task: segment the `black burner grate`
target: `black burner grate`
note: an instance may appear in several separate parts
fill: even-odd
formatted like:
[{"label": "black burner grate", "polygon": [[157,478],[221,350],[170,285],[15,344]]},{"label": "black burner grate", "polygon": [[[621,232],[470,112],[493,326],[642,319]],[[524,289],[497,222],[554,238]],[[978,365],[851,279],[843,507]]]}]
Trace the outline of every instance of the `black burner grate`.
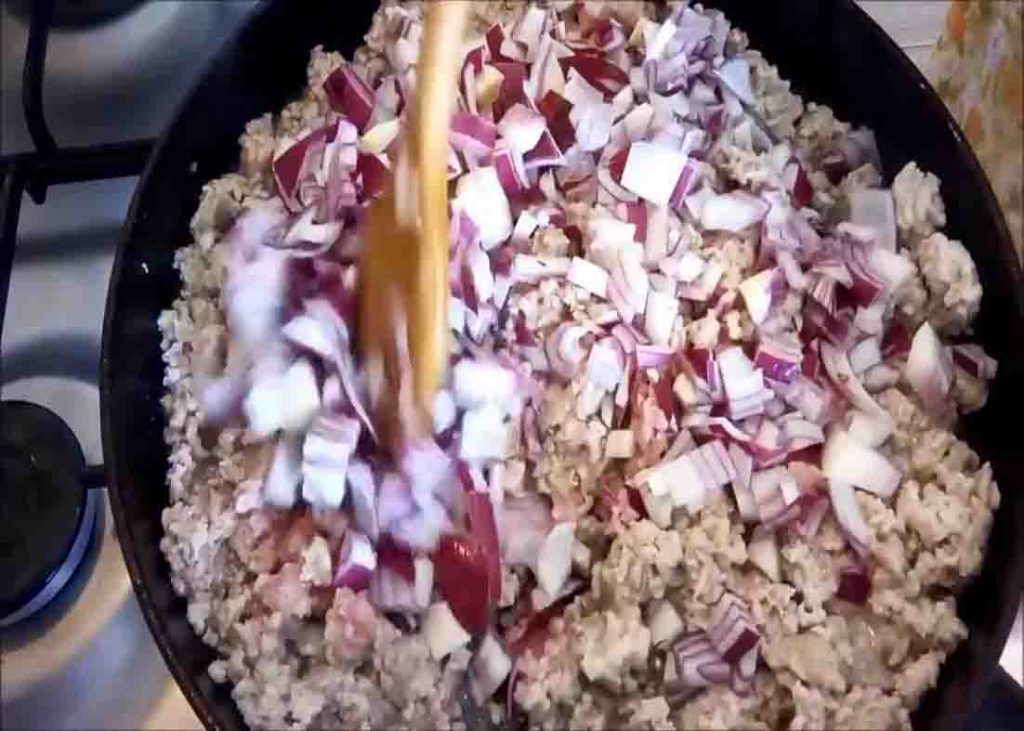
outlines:
[{"label": "black burner grate", "polygon": [[[1,402],[0,407],[0,546],[4,564],[0,569],[5,585],[0,593],[0,625],[22,618],[43,605],[70,577],[88,541],[97,500],[89,498],[88,487],[103,484],[103,466],[84,467],[81,449],[72,431],[57,415],[39,406],[17,402]],[[133,140],[103,145],[61,148],[48,128],[42,102],[45,61],[49,31],[67,3],[54,0],[31,0],[29,18],[29,38],[23,70],[22,107],[35,152],[0,157],[0,340],[2,336],[23,195],[27,193],[36,204],[44,204],[49,186],[137,175],[145,168],[154,140]],[[116,5],[124,9],[138,1],[106,3],[109,10]],[[6,563],[8,556],[16,562],[9,567]]]}]

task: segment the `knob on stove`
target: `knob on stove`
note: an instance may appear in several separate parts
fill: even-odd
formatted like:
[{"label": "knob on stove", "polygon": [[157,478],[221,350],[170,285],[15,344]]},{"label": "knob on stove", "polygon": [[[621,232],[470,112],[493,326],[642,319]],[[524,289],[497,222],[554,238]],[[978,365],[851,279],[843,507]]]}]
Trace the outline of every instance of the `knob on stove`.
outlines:
[{"label": "knob on stove", "polygon": [[98,495],[85,487],[81,478],[85,467],[82,451],[74,434],[61,418],[44,407],[24,402],[0,401],[0,577],[0,627],[9,626],[34,614],[56,596],[74,574],[90,545],[97,513]]}]

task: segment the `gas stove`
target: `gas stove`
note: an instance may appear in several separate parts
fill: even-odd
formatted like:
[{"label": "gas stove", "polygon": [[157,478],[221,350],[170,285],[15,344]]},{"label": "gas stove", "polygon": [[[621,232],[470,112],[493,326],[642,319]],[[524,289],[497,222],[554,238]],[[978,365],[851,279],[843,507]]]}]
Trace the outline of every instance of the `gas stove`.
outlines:
[{"label": "gas stove", "polygon": [[98,369],[106,292],[117,239],[136,181],[153,142],[208,61],[254,5],[252,1],[150,0],[1,0],[2,94],[0,98],[0,160],[3,245],[0,249],[0,398],[0,463],[4,484],[0,485],[0,615],[2,724],[4,728],[194,729],[202,727],[166,669],[136,603],[111,519],[103,482],[99,408]]},{"label": "gas stove", "polygon": [[[98,382],[98,366],[106,291],[118,235],[132,192],[153,141],[210,57],[251,9],[253,0],[0,0],[2,91],[0,98],[0,205],[3,240],[0,249],[0,398],[0,460],[5,474],[17,477],[0,486],[0,549],[19,563],[17,575],[0,559],[6,587],[0,587],[1,694],[3,728],[193,729],[201,726],[166,669],[137,606],[116,538],[103,484]],[[1021,676],[1020,617],[1002,664],[1019,683]],[[11,526],[30,522],[35,528],[27,538],[9,531]],[[17,483],[34,485],[36,501],[26,501]]]}]

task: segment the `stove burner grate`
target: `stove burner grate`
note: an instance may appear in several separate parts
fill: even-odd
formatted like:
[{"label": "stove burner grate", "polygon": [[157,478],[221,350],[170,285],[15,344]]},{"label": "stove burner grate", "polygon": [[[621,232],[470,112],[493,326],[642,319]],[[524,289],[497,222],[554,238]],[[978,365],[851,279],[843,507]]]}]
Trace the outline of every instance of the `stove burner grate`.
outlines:
[{"label": "stove burner grate", "polygon": [[92,540],[100,497],[87,483],[100,481],[94,473],[86,468],[82,451],[74,434],[62,419],[44,407],[20,401],[0,401],[0,577],[0,627],[6,627],[29,617],[50,602],[68,582],[80,565]]}]

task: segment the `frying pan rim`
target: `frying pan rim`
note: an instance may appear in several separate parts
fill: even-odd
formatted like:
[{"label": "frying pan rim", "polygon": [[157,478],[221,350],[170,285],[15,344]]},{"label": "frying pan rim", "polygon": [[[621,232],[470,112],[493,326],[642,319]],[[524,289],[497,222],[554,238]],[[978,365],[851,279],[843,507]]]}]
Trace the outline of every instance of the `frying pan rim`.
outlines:
[{"label": "frying pan rim", "polygon": [[[222,66],[235,54],[242,39],[276,4],[272,2],[258,3],[208,63],[177,107],[171,120],[162,132],[139,179],[119,235],[106,298],[100,365],[101,428],[111,507],[116,531],[137,600],[151,634],[173,677],[192,708],[206,728],[217,728],[219,721],[214,712],[212,699],[202,690],[193,675],[177,655],[171,639],[170,629],[146,582],[139,552],[120,493],[121,469],[119,456],[127,447],[115,443],[112,420],[112,389],[118,377],[111,355],[113,341],[122,309],[118,307],[127,249],[133,243],[133,233],[144,194],[165,149],[215,68]],[[949,110],[929,84],[927,94],[928,114],[940,117],[956,133],[958,154],[965,154],[970,172],[984,202],[986,217],[995,224],[995,240],[987,243],[1009,266],[1009,276],[1015,291],[1012,306],[1018,319],[1024,320],[1024,290],[1021,267],[1014,253],[1008,225],[989,182],[974,152]],[[920,84],[928,84],[922,73],[875,20],[851,0],[827,0],[835,11],[852,12],[861,24],[865,37],[881,43],[891,62],[901,66],[900,72]],[[1006,642],[1015,614],[1010,613],[995,628],[993,636]],[[1016,575],[1008,577],[1016,586],[1018,596],[1024,588],[1024,556],[1018,556]],[[991,659],[986,681],[996,672],[999,657],[997,652]],[[980,683],[970,705],[975,706],[985,685]],[[1024,540],[1017,547],[1024,553]]]}]

